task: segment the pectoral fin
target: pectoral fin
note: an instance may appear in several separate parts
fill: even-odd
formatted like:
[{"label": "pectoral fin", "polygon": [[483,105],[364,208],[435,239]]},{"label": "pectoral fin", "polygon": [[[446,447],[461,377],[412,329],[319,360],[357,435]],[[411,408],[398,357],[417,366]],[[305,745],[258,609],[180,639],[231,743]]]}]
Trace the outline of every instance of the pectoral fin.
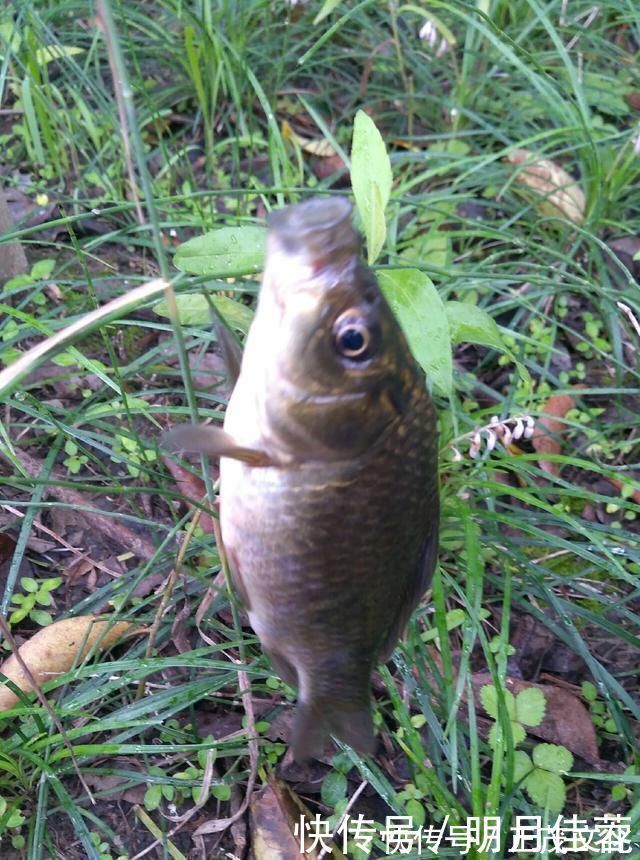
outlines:
[{"label": "pectoral fin", "polygon": [[263,451],[239,445],[232,436],[219,427],[208,425],[195,425],[181,424],[162,434],[161,445],[173,451],[182,451],[205,454],[214,457],[227,457],[243,461],[252,466],[266,466],[275,465],[274,461]]}]

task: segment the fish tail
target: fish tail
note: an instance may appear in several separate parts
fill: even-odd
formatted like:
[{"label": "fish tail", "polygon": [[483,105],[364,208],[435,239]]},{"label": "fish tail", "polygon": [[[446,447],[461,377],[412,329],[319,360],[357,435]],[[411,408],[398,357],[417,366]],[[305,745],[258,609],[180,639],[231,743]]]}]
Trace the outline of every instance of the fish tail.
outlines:
[{"label": "fish tail", "polygon": [[368,704],[357,710],[335,710],[334,706],[320,707],[301,702],[297,706],[293,730],[292,748],[295,760],[301,762],[321,755],[331,734],[358,752],[365,754],[372,753],[375,747],[375,740],[371,712]]}]

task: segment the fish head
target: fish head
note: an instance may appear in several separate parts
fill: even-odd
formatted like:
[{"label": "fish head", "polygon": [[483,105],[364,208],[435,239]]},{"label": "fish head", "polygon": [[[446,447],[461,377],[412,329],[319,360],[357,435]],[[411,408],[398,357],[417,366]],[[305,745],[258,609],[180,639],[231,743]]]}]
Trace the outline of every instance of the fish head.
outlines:
[{"label": "fish head", "polygon": [[266,263],[256,316],[246,344],[241,376],[250,375],[258,401],[263,434],[281,451],[294,458],[341,459],[363,454],[406,412],[419,372],[404,336],[371,271],[360,260],[361,238],[351,224],[351,204],[345,197],[317,198],[281,210],[270,216]]}]

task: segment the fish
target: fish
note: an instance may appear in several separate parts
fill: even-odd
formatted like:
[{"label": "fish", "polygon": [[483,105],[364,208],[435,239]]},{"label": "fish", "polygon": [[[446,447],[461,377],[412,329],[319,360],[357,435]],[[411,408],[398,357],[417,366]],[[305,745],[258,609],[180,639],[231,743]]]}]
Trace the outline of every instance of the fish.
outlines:
[{"label": "fish", "polygon": [[282,680],[296,689],[298,698],[292,734],[293,756],[301,762],[320,755],[331,735],[363,754],[375,751],[370,677],[377,664],[388,660],[431,581],[437,558],[439,523],[438,446],[436,415],[425,377],[372,271],[361,261],[361,237],[352,225],[352,205],[346,197],[312,198],[269,215],[266,260],[255,316],[246,339],[239,374],[227,407],[223,427],[179,424],[164,439],[172,450],[194,451],[220,457],[220,531],[232,579],[264,651]]}]

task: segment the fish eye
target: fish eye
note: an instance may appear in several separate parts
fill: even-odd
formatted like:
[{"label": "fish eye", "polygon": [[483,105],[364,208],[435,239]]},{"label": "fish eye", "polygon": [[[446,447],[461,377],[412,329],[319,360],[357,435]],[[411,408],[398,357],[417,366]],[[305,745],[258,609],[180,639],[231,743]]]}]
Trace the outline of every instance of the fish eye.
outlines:
[{"label": "fish eye", "polygon": [[333,336],[335,348],[340,355],[352,361],[364,361],[371,357],[372,336],[368,326],[356,310],[351,309],[340,315],[335,322],[333,328]]}]

